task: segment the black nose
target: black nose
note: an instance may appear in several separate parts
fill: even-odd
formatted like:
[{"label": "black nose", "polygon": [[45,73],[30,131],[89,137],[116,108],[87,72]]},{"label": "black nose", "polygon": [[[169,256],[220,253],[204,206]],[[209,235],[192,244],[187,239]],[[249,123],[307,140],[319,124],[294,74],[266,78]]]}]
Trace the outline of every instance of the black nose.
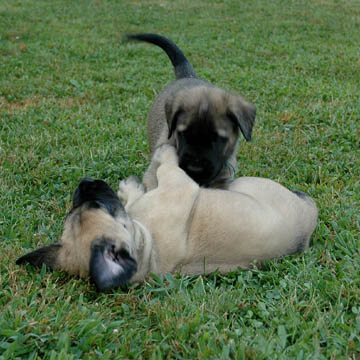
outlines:
[{"label": "black nose", "polygon": [[189,163],[191,164],[187,164],[186,169],[192,173],[194,173],[198,174],[202,172],[203,172],[204,168],[199,164],[193,163]]},{"label": "black nose", "polygon": [[185,156],[181,158],[180,163],[180,167],[186,171],[187,172],[193,174],[200,174],[204,172],[208,172],[212,167],[212,166],[208,159],[199,157],[195,157]]}]

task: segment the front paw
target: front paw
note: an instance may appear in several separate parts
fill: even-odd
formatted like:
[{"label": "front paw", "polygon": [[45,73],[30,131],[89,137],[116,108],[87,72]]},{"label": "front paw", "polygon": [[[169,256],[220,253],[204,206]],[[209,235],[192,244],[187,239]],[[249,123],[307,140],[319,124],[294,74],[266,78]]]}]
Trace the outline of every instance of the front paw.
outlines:
[{"label": "front paw", "polygon": [[125,206],[131,197],[133,199],[143,195],[145,192],[145,187],[136,176],[131,176],[126,179],[122,180],[119,184],[119,188],[117,194],[120,199],[121,200],[125,202]]},{"label": "front paw", "polygon": [[178,164],[178,158],[175,147],[171,145],[167,144],[163,144],[156,149],[154,154],[153,157],[153,161],[155,161],[161,164],[166,163],[174,163]]}]

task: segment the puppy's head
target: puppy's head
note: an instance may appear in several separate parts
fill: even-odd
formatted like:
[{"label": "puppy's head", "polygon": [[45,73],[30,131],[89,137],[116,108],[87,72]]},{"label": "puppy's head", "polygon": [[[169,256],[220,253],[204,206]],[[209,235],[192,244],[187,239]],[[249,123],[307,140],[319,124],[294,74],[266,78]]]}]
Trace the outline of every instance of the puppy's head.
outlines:
[{"label": "puppy's head", "polygon": [[179,165],[192,178],[201,185],[209,185],[218,175],[235,150],[240,130],[248,142],[250,140],[256,112],[254,106],[239,95],[230,94],[219,88],[204,86],[199,86],[194,88],[181,90],[173,96],[168,98],[165,104],[165,110],[169,131],[169,138],[174,136],[179,159]]},{"label": "puppy's head", "polygon": [[44,264],[53,269],[60,269],[76,275],[85,276],[89,275],[99,291],[104,291],[113,287],[122,285],[128,282],[137,270],[135,247],[133,238],[135,233],[133,224],[114,191],[103,181],[86,178],[80,182],[73,196],[73,206],[65,221],[63,233],[60,242],[37,250],[18,259],[16,264],[28,263],[40,267]]}]

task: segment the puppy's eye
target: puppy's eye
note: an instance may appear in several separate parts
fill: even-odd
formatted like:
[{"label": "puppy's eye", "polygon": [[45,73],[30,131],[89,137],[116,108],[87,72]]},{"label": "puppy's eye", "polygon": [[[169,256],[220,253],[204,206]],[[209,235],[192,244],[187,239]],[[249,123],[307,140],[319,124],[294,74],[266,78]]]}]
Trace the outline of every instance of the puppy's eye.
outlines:
[{"label": "puppy's eye", "polygon": [[217,136],[223,139],[223,140],[227,140],[228,139],[227,132],[225,129],[218,129],[217,132]]},{"label": "puppy's eye", "polygon": [[213,132],[208,135],[208,140],[212,143],[223,143],[227,141],[228,140],[226,136],[221,135],[217,132]]},{"label": "puppy's eye", "polygon": [[177,127],[177,133],[180,135],[184,136],[186,132],[187,129],[183,127],[185,126],[181,125]]}]

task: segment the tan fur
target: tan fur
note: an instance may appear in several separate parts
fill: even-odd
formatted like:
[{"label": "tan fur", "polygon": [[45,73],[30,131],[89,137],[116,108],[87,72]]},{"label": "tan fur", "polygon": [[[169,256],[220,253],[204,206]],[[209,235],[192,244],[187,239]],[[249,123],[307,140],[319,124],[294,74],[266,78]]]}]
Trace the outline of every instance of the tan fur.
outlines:
[{"label": "tan fur", "polygon": [[[177,271],[188,274],[208,273],[218,269],[223,273],[240,266],[246,269],[253,260],[261,261],[282,256],[296,252],[300,240],[304,242],[300,249],[306,249],[317,222],[317,207],[309,197],[304,200],[279,184],[267,179],[246,177],[235,180],[227,191],[201,188],[184,173],[177,165],[175,152],[170,147],[165,147],[155,154],[155,159],[162,165],[158,168],[157,175],[159,184],[158,188],[138,198],[134,203],[125,206],[134,219],[138,219],[150,232],[158,250],[158,272],[163,273]],[[131,186],[122,186],[118,194],[122,198],[125,191],[132,192]]]},{"label": "tan fur", "polygon": [[[106,212],[100,209],[88,209],[82,206],[73,211],[67,218],[64,225],[64,230],[60,242],[62,246],[58,254],[57,267],[72,274],[84,277],[88,276],[89,272],[90,252],[92,244],[99,238],[103,236],[113,239],[114,243],[121,243],[121,247],[125,247],[131,253],[133,246],[135,234],[133,223],[129,218],[122,216],[117,216],[115,219]],[[127,228],[124,227],[125,223]]]},{"label": "tan fur", "polygon": [[[149,141],[151,154],[160,146],[164,144],[169,144],[174,146],[178,150],[178,130],[183,131],[192,123],[198,121],[197,115],[201,106],[205,105],[210,112],[211,116],[209,116],[219,135],[227,137],[226,157],[232,168],[236,167],[237,142],[239,137],[239,131],[238,127],[234,127],[227,116],[229,110],[241,117],[246,117],[251,113],[255,113],[255,109],[253,105],[245,100],[241,95],[230,93],[197,79],[181,79],[169,85],[158,97],[149,112],[147,133]],[[148,190],[154,189],[157,185],[156,172],[158,164],[156,162],[152,162],[143,177],[143,182]],[[232,174],[228,167],[225,167],[209,187],[216,188],[226,188],[231,178]],[[173,135],[169,140],[168,136],[171,125],[171,119],[176,112],[180,108],[184,110],[185,114],[178,123]]]},{"label": "tan fur", "polygon": [[315,203],[305,194],[300,197],[279,184],[268,179],[247,177],[240,178],[231,183],[229,190],[202,189],[177,166],[177,157],[173,147],[164,145],[155,152],[153,160],[160,164],[157,171],[158,188],[146,193],[141,186],[133,177],[120,182],[118,196],[124,200],[126,212],[114,218],[103,209],[78,209],[67,218],[61,241],[63,248],[58,260],[59,268],[85,276],[89,273],[89,255],[92,244],[103,235],[110,237],[118,249],[125,248],[137,262],[138,269],[130,282],[142,281],[149,273],[164,274],[168,272],[179,272],[185,274],[209,273],[217,270],[225,272],[241,267],[248,268],[253,260],[261,261],[303,251],[308,248],[311,235],[316,227],[317,219],[317,209]]}]

